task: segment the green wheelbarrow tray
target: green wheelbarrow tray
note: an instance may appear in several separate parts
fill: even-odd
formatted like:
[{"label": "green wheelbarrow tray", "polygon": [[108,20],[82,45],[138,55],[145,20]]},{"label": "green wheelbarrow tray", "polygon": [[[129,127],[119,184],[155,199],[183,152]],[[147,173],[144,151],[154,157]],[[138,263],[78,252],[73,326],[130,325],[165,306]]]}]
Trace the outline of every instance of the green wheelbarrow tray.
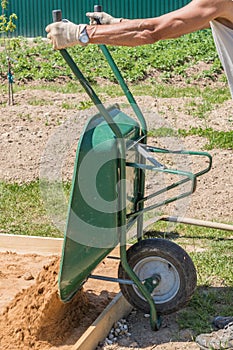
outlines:
[{"label": "green wheelbarrow tray", "polygon": [[[63,301],[68,301],[80,288],[92,271],[109,253],[119,242],[118,229],[120,222],[118,203],[118,194],[117,190],[119,178],[118,171],[118,167],[119,157],[116,138],[114,134],[109,126],[101,115],[97,114],[90,119],[85,128],[79,142],[75,163],[69,207],[65,234],[59,281],[60,296]],[[137,140],[140,135],[140,128],[137,122],[119,110],[117,106],[113,106],[107,110],[118,126],[125,140]],[[136,168],[130,175],[129,181],[132,185],[130,189],[127,212],[136,211],[138,187],[138,171]]]}]

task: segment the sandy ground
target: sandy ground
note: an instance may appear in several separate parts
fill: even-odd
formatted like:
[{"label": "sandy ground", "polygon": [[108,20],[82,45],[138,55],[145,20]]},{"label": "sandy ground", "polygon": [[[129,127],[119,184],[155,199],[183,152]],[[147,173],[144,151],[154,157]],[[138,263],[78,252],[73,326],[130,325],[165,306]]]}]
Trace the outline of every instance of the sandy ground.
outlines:
[{"label": "sandy ground", "polygon": [[[110,302],[119,291],[118,284],[110,282],[106,283],[101,281],[97,282],[91,279],[86,282],[83,289],[78,292],[71,302],[65,304],[60,301],[57,290],[59,262],[59,256],[47,256],[32,254],[19,254],[8,252],[4,253],[0,253],[0,262],[1,266],[0,273],[0,349],[3,350],[9,349],[13,350],[40,349],[46,350],[53,349],[70,350],[79,338]],[[98,267],[95,271],[96,274],[101,274],[117,277],[117,272],[118,262],[115,260],[105,259]]]}]

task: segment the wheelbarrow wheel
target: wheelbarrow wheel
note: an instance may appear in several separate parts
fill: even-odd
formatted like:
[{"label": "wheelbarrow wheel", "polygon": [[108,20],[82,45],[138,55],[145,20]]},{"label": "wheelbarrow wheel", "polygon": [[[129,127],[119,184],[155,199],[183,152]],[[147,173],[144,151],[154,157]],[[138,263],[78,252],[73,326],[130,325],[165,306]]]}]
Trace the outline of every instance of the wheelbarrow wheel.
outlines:
[{"label": "wheelbarrow wheel", "polygon": [[[130,247],[127,251],[127,260],[129,265],[139,278],[144,283],[155,276],[158,278],[158,284],[151,293],[155,303],[157,312],[161,314],[169,314],[185,306],[190,299],[196,287],[197,279],[195,267],[189,255],[178,245],[170,241],[163,239],[148,239],[142,240]],[[150,313],[149,304],[139,291],[136,285],[120,284],[121,292],[131,305],[145,312]],[[124,279],[130,279],[120,262],[118,274],[119,278]]]}]

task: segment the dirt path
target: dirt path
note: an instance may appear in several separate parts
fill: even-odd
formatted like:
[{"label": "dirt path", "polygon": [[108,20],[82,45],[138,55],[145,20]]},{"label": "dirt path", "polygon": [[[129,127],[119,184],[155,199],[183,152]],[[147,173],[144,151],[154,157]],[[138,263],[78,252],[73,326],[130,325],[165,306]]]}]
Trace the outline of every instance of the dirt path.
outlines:
[{"label": "dirt path", "polygon": [[[77,141],[88,118],[96,113],[96,108],[77,112],[73,109],[63,108],[66,104],[74,105],[86,100],[86,96],[82,94],[69,94],[53,93],[42,90],[22,90],[15,97],[15,106],[1,107],[1,114],[0,123],[1,137],[0,141],[1,157],[0,179],[13,182],[28,182],[39,179],[42,164],[41,159],[46,153],[47,168],[52,169],[59,160],[63,179],[70,180],[72,176]],[[233,150],[225,150],[215,149],[210,151],[213,158],[213,166],[211,171],[199,179],[196,193],[187,199],[168,207],[168,216],[177,212],[181,216],[190,216],[201,219],[228,222],[233,218],[232,192],[233,184],[232,170],[233,160]],[[146,96],[137,98],[137,101],[143,112],[147,121],[148,129],[169,128],[173,130],[180,128],[188,130],[192,126],[205,128],[210,126],[215,130],[220,130],[224,131],[231,130],[233,126],[232,101],[227,101],[210,113],[206,120],[189,116],[186,106],[190,99],[184,98],[158,99]],[[175,137],[161,137],[157,139],[149,138],[148,143],[159,147],[201,151],[206,141],[196,136],[191,136],[183,139]],[[172,156],[170,160],[171,165],[194,171],[206,166],[204,162],[196,158],[180,160]],[[125,98],[118,98],[106,101],[107,105],[118,103],[129,113]],[[147,188],[151,187],[158,179],[147,177]],[[58,144],[57,139],[62,140],[62,147]],[[55,148],[60,149],[56,153]],[[51,152],[51,145],[54,146]]]}]

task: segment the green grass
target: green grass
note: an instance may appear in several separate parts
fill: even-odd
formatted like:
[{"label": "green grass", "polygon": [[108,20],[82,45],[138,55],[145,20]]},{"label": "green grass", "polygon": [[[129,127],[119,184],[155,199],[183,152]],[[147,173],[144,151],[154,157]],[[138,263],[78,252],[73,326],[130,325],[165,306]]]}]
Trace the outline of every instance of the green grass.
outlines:
[{"label": "green grass", "polygon": [[197,101],[193,100],[187,103],[186,106],[186,112],[191,115],[201,118],[205,118],[208,114],[210,112],[217,106],[221,104],[230,98],[229,91],[222,89],[212,89],[208,87],[206,88],[201,90],[201,92],[197,97],[201,97],[201,100]]},{"label": "green grass", "polygon": [[160,127],[156,129],[152,129],[148,131],[148,136],[151,137],[159,138],[160,137],[165,137],[178,136],[178,132],[175,130],[171,128],[167,127]]},{"label": "green grass", "polygon": [[63,235],[57,228],[53,226],[48,217],[41,198],[39,182],[34,182],[27,184],[7,184],[1,181],[0,186],[0,195],[1,199],[0,208],[1,213],[0,222],[1,232],[11,234],[28,235],[41,236],[60,237]]},{"label": "green grass", "polygon": [[32,98],[34,99],[30,99],[28,102],[29,105],[36,106],[52,105],[53,105],[53,101],[52,100],[50,101],[46,100],[42,98],[38,99],[39,98]]},{"label": "green grass", "polygon": [[195,335],[202,333],[208,333],[212,331],[211,323],[214,317],[218,315],[227,316],[232,316],[233,312],[233,307],[232,298],[233,296],[232,287],[225,287],[198,287],[192,299],[187,308],[181,311],[179,311],[177,319],[180,328],[184,329],[188,328],[193,330]]},{"label": "green grass", "polygon": [[204,147],[205,149],[210,150],[214,148],[225,149],[233,150],[233,131],[220,131],[214,130],[211,128],[205,128],[207,129],[191,127],[188,131],[181,129],[178,130],[178,134],[182,136],[186,136],[195,135],[206,138],[208,142]]},{"label": "green grass", "polygon": [[62,108],[69,110],[70,109],[83,110],[88,109],[93,106],[93,102],[91,101],[80,101],[78,104],[65,102],[62,103]]},{"label": "green grass", "polygon": [[181,136],[184,137],[197,135],[199,137],[207,139],[208,142],[204,145],[204,149],[211,150],[215,148],[233,150],[233,131],[218,131],[211,128],[204,128],[206,129],[201,128],[191,127],[189,130],[179,129],[177,131],[171,128],[163,127],[159,127],[161,128],[153,129],[149,130],[148,136],[157,138],[160,137],[177,137]]},{"label": "green grass", "polygon": [[[151,96],[161,98],[178,98],[187,97],[195,99],[196,98],[200,98],[204,101],[209,101],[213,109],[217,105],[222,103],[230,99],[230,95],[228,87],[214,88],[204,87],[202,88],[194,86],[188,84],[183,87],[176,86],[171,84],[167,85],[168,84],[158,83],[156,80],[147,78],[142,84],[134,83],[128,83],[129,87],[133,95],[138,96]],[[61,84],[56,82],[38,82],[38,85],[34,83],[29,89],[43,90],[62,93],[83,93],[84,90],[78,81],[73,81],[65,82]],[[109,82],[106,81],[106,84],[100,84],[92,83],[92,86],[98,95],[104,95],[110,97],[114,97],[123,96],[124,94],[122,90],[118,84]],[[186,104],[186,110],[191,114],[200,104],[192,100]],[[14,85],[14,92],[25,90],[28,86],[25,84],[18,85]],[[0,85],[0,91],[7,93],[7,85]],[[202,113],[196,112],[197,115]]]}]

